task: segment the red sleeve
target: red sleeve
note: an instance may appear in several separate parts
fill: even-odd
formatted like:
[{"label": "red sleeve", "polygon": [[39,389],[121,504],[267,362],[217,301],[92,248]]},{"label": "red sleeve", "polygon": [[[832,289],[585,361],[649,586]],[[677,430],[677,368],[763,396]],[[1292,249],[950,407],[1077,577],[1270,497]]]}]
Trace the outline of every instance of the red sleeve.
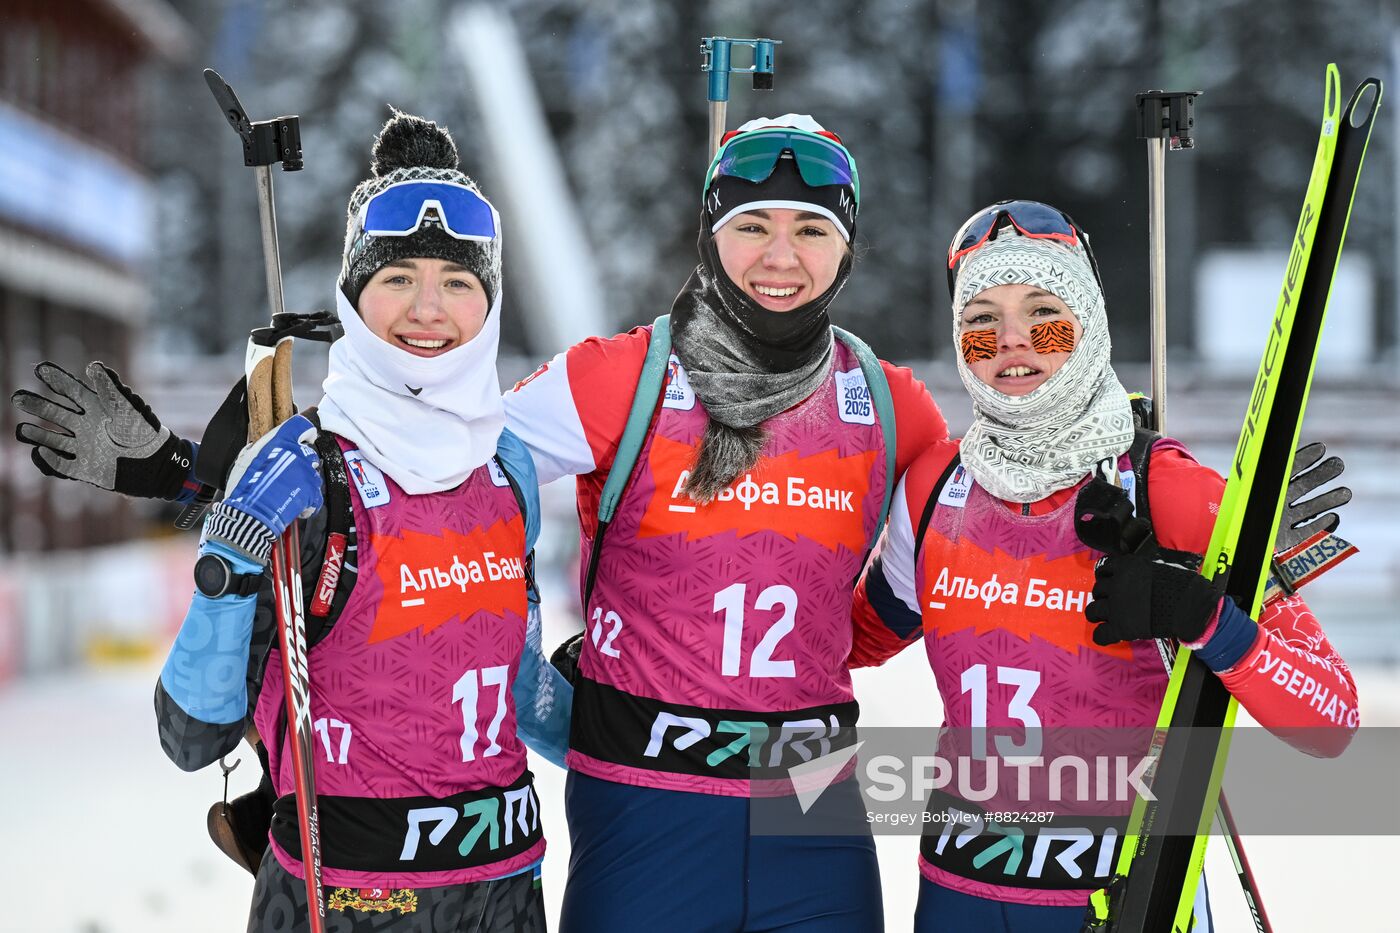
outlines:
[{"label": "red sleeve", "polygon": [[[1302,598],[1297,595],[1267,603],[1260,612],[1258,633],[1249,651],[1231,668],[1219,673],[1220,679],[1257,722],[1296,747],[1310,754],[1329,757],[1342,753],[1358,726],[1357,695],[1352,675]],[[1207,550],[1225,483],[1219,475],[1178,449],[1154,451],[1149,472],[1149,494],[1154,507],[1151,515],[1161,543],[1167,547],[1202,554]],[[1157,509],[1154,503],[1173,503],[1170,509]]]},{"label": "red sleeve", "polygon": [[1298,749],[1319,757],[1336,757],[1346,748],[1359,725],[1358,699],[1354,679],[1342,658],[1331,645],[1317,620],[1300,596],[1296,595],[1271,601],[1261,611],[1260,632],[1244,657],[1233,667],[1219,674],[1223,683],[1261,725]]},{"label": "red sleeve", "polygon": [[[1148,491],[1152,522],[1159,544],[1168,548],[1202,554],[1208,549],[1224,488],[1224,481],[1217,472],[1200,464],[1186,451],[1172,447],[1154,449],[1148,471]],[[1170,508],[1160,508],[1159,503],[1170,503]]]},{"label": "red sleeve", "polygon": [[917,552],[916,534],[927,502],[939,478],[958,449],[958,441],[945,440],[929,447],[915,459],[900,481],[887,526],[855,589],[852,610],[853,638],[848,667],[879,666],[922,637],[922,628],[918,594],[915,589]]},{"label": "red sleeve", "polygon": [[889,384],[895,414],[897,441],[896,445],[897,473],[901,475],[933,444],[948,439],[947,423],[924,383],[916,378],[911,369],[895,365],[882,360],[881,364]]},{"label": "red sleeve", "polygon": [[611,465],[625,428],[651,337],[651,328],[648,324],[610,338],[589,338],[571,347],[566,354],[569,386],[587,442],[592,452],[597,471],[605,473]]}]

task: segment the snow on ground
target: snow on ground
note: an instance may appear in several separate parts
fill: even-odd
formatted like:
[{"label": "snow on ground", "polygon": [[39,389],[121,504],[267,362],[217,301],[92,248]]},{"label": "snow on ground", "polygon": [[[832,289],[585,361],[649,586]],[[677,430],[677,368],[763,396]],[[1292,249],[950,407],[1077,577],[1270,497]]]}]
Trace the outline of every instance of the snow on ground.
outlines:
[{"label": "snow on ground", "polygon": [[[195,774],[180,773],[161,753],[154,731],[151,695],[157,668],[143,666],[81,671],[13,684],[0,693],[0,800],[5,801],[0,831],[0,873],[10,893],[0,917],[0,928],[17,933],[235,933],[244,929],[252,879],[222,856],[204,834],[204,812],[223,790],[217,767]],[[1246,842],[1272,918],[1279,931],[1400,930],[1388,898],[1376,896],[1391,884],[1390,838],[1249,837]],[[911,650],[881,670],[857,672],[857,689],[866,723],[892,725],[941,716],[923,655]],[[908,930],[917,891],[916,836],[887,836],[879,839],[888,929]],[[546,897],[556,918],[569,854],[562,805],[563,773],[546,763],[534,762],[550,844],[545,867]],[[1363,700],[1363,716],[1370,725],[1400,725],[1400,669],[1363,667],[1355,672]],[[1253,930],[1221,846],[1213,843],[1208,868],[1219,931]],[[246,753],[231,782],[232,795],[255,784],[256,760]]]}]

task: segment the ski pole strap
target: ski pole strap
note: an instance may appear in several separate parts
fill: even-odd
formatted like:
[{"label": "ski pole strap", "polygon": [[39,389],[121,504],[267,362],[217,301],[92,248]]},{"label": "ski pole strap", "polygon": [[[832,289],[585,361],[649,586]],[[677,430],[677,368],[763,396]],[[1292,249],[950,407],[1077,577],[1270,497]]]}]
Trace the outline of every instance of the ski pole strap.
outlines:
[{"label": "ski pole strap", "polygon": [[1153,447],[1163,435],[1153,430],[1137,426],[1128,452],[1133,476],[1133,488],[1129,493],[1134,502],[1136,517],[1151,523],[1151,510],[1149,494],[1148,475]]},{"label": "ski pole strap", "polygon": [[263,346],[274,346],[287,337],[330,343],[343,334],[343,327],[332,312],[324,310],[306,313],[284,312],[274,314],[269,325],[253,329],[250,334],[251,339]]},{"label": "ski pole strap", "polygon": [[332,432],[319,431],[313,445],[321,461],[325,496],[326,536],[320,569],[306,599],[310,621],[308,628],[308,646],[314,645],[335,621],[353,589],[357,574],[346,567],[354,541],[352,504],[350,500],[348,475],[343,453]]},{"label": "ski pole strap", "polygon": [[835,336],[856,356],[866,381],[880,426],[886,457],[886,480],[882,504],[878,519],[866,548],[867,555],[872,551],[887,520],[897,480],[897,428],[891,393],[883,367],[871,348],[859,338],[844,329],[832,326]]}]

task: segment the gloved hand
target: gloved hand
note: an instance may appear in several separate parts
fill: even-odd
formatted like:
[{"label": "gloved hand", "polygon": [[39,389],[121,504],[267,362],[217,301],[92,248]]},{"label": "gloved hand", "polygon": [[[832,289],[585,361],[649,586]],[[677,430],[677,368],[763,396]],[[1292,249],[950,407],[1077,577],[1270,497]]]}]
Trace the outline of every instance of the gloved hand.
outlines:
[{"label": "gloved hand", "polygon": [[199,444],[194,473],[199,482],[215,489],[231,489],[228,479],[233,465],[247,443],[249,418],[247,407],[247,379],[243,376],[233,387],[207,424]]},{"label": "gloved hand", "polygon": [[579,665],[584,639],[584,633],[580,632],[558,645],[550,656],[550,662],[564,677],[571,684],[577,684],[579,673]]},{"label": "gloved hand", "polygon": [[1094,550],[1109,554],[1134,551],[1143,546],[1151,546],[1155,541],[1150,523],[1135,516],[1133,507],[1124,488],[1112,483],[1096,472],[1076,497],[1074,518],[1076,534],[1082,543]]},{"label": "gloved hand", "polygon": [[1086,619],[1097,624],[1093,632],[1095,644],[1106,646],[1125,641],[1159,638],[1172,638],[1185,642],[1196,641],[1202,636],[1220,606],[1222,595],[1216,585],[1191,568],[1162,559],[1172,553],[1151,549],[1143,552],[1109,554],[1096,564],[1092,601],[1085,608]]},{"label": "gloved hand", "polygon": [[1339,477],[1344,469],[1344,462],[1337,455],[1326,459],[1326,448],[1324,444],[1315,442],[1302,446],[1296,451],[1283,511],[1274,547],[1274,553],[1278,554],[1288,550],[1319,531],[1335,532],[1341,518],[1335,513],[1327,510],[1340,508],[1352,499],[1352,492],[1347,486],[1339,486],[1309,498],[1304,498],[1321,486]]},{"label": "gloved hand", "polygon": [[316,428],[305,416],[296,415],[262,438],[245,448],[234,463],[228,479],[229,491],[225,499],[214,507],[206,520],[204,534],[205,540],[220,542],[264,564],[270,559],[272,545],[297,517],[308,517],[321,507],[323,499],[318,457],[311,445],[316,435]]},{"label": "gloved hand", "polygon": [[15,391],[10,402],[22,412],[57,426],[54,431],[33,423],[20,423],[15,431],[18,440],[34,447],[31,456],[36,467],[46,475],[85,482],[103,489],[113,490],[135,497],[174,500],[184,492],[194,453],[193,445],[164,428],[144,400],[121,382],[116,372],[97,360],[85,368],[86,383],[49,360],[35,366],[35,374],[57,398],[53,399],[25,390]]}]

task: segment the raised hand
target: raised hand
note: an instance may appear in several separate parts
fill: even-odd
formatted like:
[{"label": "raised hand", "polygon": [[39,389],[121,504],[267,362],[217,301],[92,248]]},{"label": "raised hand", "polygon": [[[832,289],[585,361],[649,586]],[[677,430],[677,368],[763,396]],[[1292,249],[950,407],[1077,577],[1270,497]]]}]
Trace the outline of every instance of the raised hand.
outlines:
[{"label": "raised hand", "polygon": [[176,499],[183,492],[192,464],[193,446],[164,427],[142,398],[123,383],[116,372],[99,361],[88,363],[83,381],[56,364],[46,360],[35,367],[35,374],[48,389],[52,398],[22,389],[12,394],[11,403],[21,411],[52,426],[23,422],[17,426],[16,439],[34,447],[31,457],[36,467],[46,475],[75,480],[138,498]]}]

